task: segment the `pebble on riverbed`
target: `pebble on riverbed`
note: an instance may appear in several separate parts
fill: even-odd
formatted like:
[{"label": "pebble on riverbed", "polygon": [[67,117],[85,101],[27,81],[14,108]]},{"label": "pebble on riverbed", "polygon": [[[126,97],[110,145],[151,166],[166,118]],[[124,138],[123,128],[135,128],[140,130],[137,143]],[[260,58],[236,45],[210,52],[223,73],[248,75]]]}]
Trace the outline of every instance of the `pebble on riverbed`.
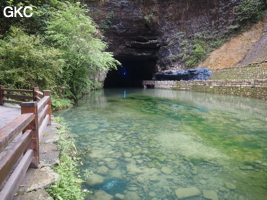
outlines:
[{"label": "pebble on riverbed", "polygon": [[224,184],[226,188],[232,190],[236,189],[236,186],[231,183],[225,182]]},{"label": "pebble on riverbed", "polygon": [[178,199],[181,199],[195,196],[199,196],[201,194],[200,190],[195,187],[192,187],[188,188],[177,188],[179,189],[175,190],[175,193]]},{"label": "pebble on riverbed", "polygon": [[213,190],[203,190],[203,194],[204,198],[212,200],[218,200],[218,196],[216,192]]},{"label": "pebble on riverbed", "polygon": [[91,186],[94,186],[99,185],[104,182],[104,177],[101,176],[96,174],[92,174],[94,175],[91,175],[87,178],[86,183]]},{"label": "pebble on riverbed", "polygon": [[103,166],[102,166],[100,167],[99,167],[97,172],[98,174],[107,175],[109,173],[109,169],[107,167]]}]

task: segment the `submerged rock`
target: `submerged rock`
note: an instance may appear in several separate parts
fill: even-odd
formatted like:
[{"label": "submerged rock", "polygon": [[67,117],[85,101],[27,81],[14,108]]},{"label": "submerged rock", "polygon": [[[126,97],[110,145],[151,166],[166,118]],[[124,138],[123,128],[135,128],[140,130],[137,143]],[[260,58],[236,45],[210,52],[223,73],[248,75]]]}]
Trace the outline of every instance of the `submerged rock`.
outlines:
[{"label": "submerged rock", "polygon": [[197,168],[193,167],[195,168],[192,168],[192,172],[191,170],[192,174],[196,175],[198,172]]},{"label": "submerged rock", "polygon": [[115,197],[117,199],[124,200],[125,198],[125,196],[121,194],[116,194]]},{"label": "submerged rock", "polygon": [[156,195],[156,193],[154,192],[149,192],[149,196],[151,197],[155,197]]},{"label": "submerged rock", "polygon": [[225,182],[224,184],[227,189],[231,189],[232,190],[236,189],[236,186],[231,183]]},{"label": "submerged rock", "polygon": [[255,168],[251,166],[240,166],[239,168],[242,170],[253,170]]},{"label": "submerged rock", "polygon": [[142,170],[137,167],[137,166],[133,164],[130,164],[126,166],[127,168],[128,174],[133,175],[134,175],[144,172]]},{"label": "submerged rock", "polygon": [[109,174],[110,177],[115,178],[122,178],[122,172],[119,170],[111,170]]},{"label": "submerged rock", "polygon": [[124,155],[124,157],[128,158],[132,157],[132,154],[130,152],[126,152],[122,155]]},{"label": "submerged rock", "polygon": [[203,185],[207,184],[208,183],[204,180],[200,180],[199,182]]},{"label": "submerged rock", "polygon": [[132,192],[127,192],[125,196],[126,198],[124,199],[135,200],[140,200],[140,198],[137,192],[134,192],[130,191]]},{"label": "submerged rock", "polygon": [[137,180],[139,183],[144,183],[145,181],[144,177],[140,176],[139,177],[138,175]]},{"label": "submerged rock", "polygon": [[106,167],[104,166],[100,166],[102,167],[99,167],[97,172],[98,174],[107,175],[109,171],[110,170]]},{"label": "submerged rock", "polygon": [[203,194],[204,198],[212,200],[218,200],[218,196],[216,192],[213,190],[203,190]]},{"label": "submerged rock", "polygon": [[190,187],[192,188],[180,188],[176,190],[175,189],[175,193],[178,199],[181,199],[190,197],[197,196],[201,194],[200,190],[194,187]]},{"label": "submerged rock", "polygon": [[173,169],[166,167],[162,167],[161,171],[165,174],[169,175],[170,174],[173,172]]},{"label": "submerged rock", "polygon": [[115,169],[117,166],[118,162],[116,161],[112,162],[108,162],[107,164],[108,168],[113,169]]},{"label": "submerged rock", "polygon": [[159,179],[158,175],[155,174],[149,177],[150,182],[151,181],[155,182],[159,181]]},{"label": "submerged rock", "polygon": [[100,190],[99,190],[95,192],[93,196],[89,197],[89,200],[113,200],[114,198],[113,196],[108,194],[104,191]]},{"label": "submerged rock", "polygon": [[142,149],[140,147],[138,150],[137,148],[134,152],[133,150],[133,155],[139,155],[142,151]]},{"label": "submerged rock", "polygon": [[97,189],[103,190],[104,191],[111,195],[114,195],[118,193],[123,193],[126,188],[128,185],[128,184],[124,179],[118,178],[113,178],[105,180],[102,184],[97,187]]},{"label": "submerged rock", "polygon": [[104,177],[101,176],[96,174],[92,174],[94,175],[89,176],[86,181],[87,184],[91,186],[94,186],[102,184],[104,181]]}]

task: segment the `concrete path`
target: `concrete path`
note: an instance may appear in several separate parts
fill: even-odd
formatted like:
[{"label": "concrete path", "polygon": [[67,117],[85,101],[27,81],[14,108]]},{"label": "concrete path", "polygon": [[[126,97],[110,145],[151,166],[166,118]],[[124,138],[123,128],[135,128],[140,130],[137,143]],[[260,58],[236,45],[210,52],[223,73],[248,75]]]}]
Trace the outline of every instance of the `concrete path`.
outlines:
[{"label": "concrete path", "polygon": [[21,115],[21,111],[20,106],[0,106],[0,129],[16,118]]}]

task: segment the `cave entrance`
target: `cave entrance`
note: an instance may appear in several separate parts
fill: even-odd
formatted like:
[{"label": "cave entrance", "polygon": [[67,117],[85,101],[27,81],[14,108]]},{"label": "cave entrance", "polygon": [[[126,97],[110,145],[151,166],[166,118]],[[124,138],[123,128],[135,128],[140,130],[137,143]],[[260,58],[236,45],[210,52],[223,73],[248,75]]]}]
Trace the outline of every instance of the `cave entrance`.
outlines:
[{"label": "cave entrance", "polygon": [[151,80],[156,71],[156,66],[157,58],[155,57],[134,57],[120,56],[114,57],[121,62],[121,66],[118,66],[118,69],[109,71],[106,78],[104,82],[104,88],[119,87],[142,87],[142,80]]}]

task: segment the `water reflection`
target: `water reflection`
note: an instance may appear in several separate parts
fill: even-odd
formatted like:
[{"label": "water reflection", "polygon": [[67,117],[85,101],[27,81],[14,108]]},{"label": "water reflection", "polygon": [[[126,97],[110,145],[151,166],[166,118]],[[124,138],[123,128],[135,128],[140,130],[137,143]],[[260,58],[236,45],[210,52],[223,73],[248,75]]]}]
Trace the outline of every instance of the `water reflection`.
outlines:
[{"label": "water reflection", "polygon": [[[56,114],[64,117],[70,124],[72,131],[75,135],[77,146],[81,151],[88,148],[92,148],[92,153],[83,156],[84,164],[82,171],[93,171],[83,186],[91,189],[102,188],[101,192],[96,192],[94,195],[112,195],[118,199],[123,198],[131,200],[138,199],[180,199],[189,197],[193,199],[228,199],[232,200],[241,199],[264,199],[267,194],[267,143],[266,102],[260,100],[236,97],[168,90],[117,89],[95,91],[81,100],[75,107]],[[112,192],[114,188],[119,192],[118,196]],[[93,200],[97,196],[87,197]],[[118,186],[124,190],[117,190]]]}]

